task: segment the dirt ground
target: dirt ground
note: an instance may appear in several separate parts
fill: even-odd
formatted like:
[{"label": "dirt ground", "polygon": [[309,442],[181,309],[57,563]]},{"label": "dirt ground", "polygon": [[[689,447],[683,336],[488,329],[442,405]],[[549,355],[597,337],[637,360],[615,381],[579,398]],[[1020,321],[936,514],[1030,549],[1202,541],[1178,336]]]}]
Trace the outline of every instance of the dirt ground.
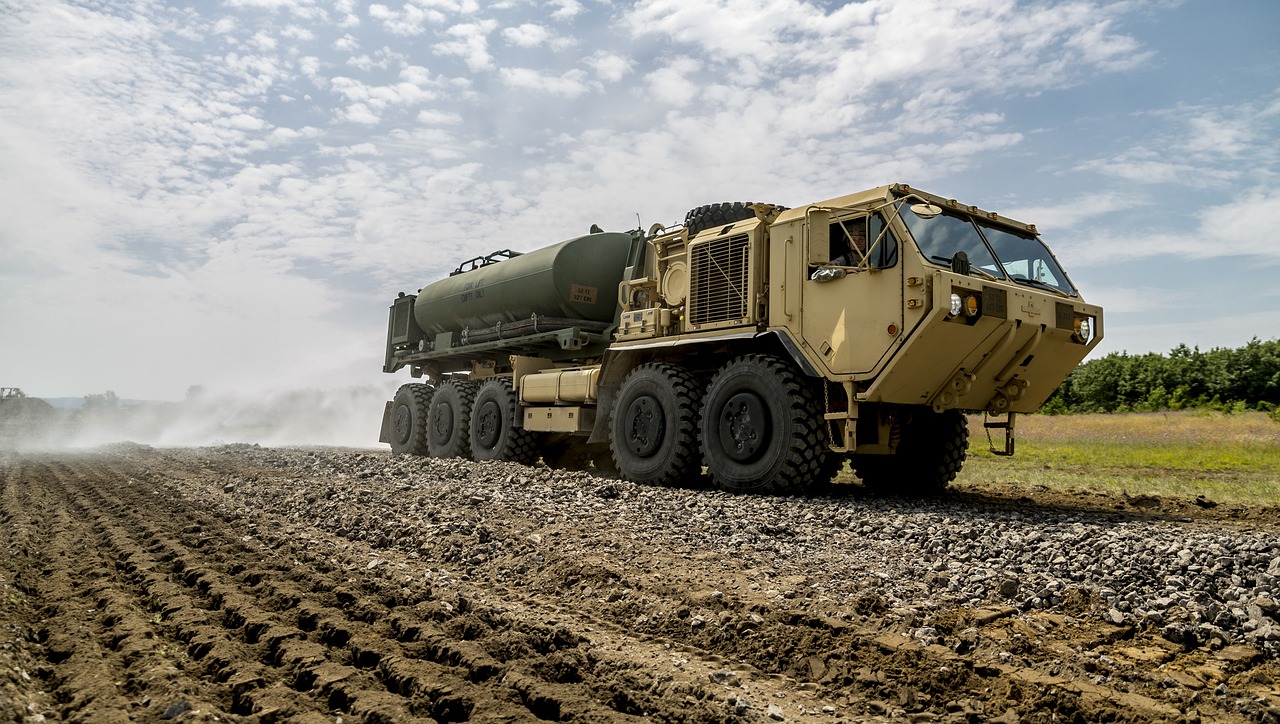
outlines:
[{"label": "dirt ground", "polygon": [[[915,614],[934,636],[908,636],[882,598],[868,593],[849,600],[807,592],[813,576],[763,576],[754,561],[725,555],[714,534],[669,540],[622,519],[628,484],[554,473],[536,479],[550,491],[591,486],[590,517],[553,497],[536,515],[501,501],[537,475],[490,463],[479,483],[462,461],[445,466],[350,451],[268,451],[240,448],[168,450],[126,445],[89,453],[0,454],[0,722],[247,721],[339,722],[466,721],[870,721],[1027,722],[1280,721],[1280,662],[1258,647],[1215,641],[1192,648],[1163,639],[1155,629],[1104,620],[1086,598],[1066,603],[1062,612],[1021,610],[1004,604],[941,606]],[[963,518],[966,506],[1005,506],[1035,511],[1074,508],[1232,534],[1235,525],[1280,534],[1274,510],[1245,514],[1187,504],[1052,495],[1041,490],[963,490],[943,503]],[[656,492],[687,501],[699,520],[673,523],[680,530],[707,530],[700,489]],[[726,527],[768,530],[766,521],[749,519],[769,504],[756,498]]]}]

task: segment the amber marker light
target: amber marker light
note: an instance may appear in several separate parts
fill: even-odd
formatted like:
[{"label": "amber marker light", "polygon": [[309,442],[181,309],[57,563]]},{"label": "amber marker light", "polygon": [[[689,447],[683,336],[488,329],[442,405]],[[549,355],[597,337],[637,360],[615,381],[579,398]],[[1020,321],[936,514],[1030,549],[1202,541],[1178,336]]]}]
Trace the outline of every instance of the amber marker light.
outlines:
[{"label": "amber marker light", "polygon": [[965,312],[967,316],[974,317],[978,315],[979,309],[978,300],[976,296],[971,295],[965,298]]}]

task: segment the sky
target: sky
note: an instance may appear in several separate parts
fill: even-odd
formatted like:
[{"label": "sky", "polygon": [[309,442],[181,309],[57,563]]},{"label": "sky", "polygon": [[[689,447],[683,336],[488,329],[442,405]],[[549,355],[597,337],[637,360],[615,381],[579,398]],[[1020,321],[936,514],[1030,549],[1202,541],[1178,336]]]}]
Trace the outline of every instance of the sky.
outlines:
[{"label": "sky", "polygon": [[748,200],[795,206],[899,181],[1036,224],[1086,299],[1106,308],[1106,336],[1095,354],[1165,352],[1182,343],[1206,349],[1280,337],[1280,77],[1280,4],[1271,0],[870,0],[848,3],[783,0],[504,0],[225,0],[208,2],[0,0],[0,383],[46,398],[113,391],[125,399],[182,400],[192,386],[261,395],[295,388],[395,387],[409,378],[381,373],[388,306],[398,291],[412,292],[474,256],[505,248],[527,251],[584,233],[593,223],[614,231],[680,222],[688,208],[712,202]]}]

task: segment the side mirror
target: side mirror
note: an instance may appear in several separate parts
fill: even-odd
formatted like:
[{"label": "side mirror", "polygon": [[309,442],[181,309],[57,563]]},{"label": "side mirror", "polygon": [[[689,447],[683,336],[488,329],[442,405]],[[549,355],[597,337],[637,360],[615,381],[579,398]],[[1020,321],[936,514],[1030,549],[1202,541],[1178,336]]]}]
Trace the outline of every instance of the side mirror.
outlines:
[{"label": "side mirror", "polygon": [[808,237],[808,262],[811,267],[826,264],[830,261],[830,212],[826,210],[811,209],[806,216]]},{"label": "side mirror", "polygon": [[917,216],[923,219],[931,219],[941,214],[943,209],[933,204],[925,203],[917,203],[909,207]]}]

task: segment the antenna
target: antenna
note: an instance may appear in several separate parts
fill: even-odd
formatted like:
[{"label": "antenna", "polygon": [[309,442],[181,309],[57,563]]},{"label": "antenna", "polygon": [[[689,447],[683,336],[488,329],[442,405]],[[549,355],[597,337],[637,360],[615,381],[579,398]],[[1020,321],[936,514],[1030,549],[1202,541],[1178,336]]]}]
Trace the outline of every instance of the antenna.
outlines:
[{"label": "antenna", "polygon": [[637,228],[638,230],[643,228],[643,226],[641,222],[641,218],[639,212],[636,212],[637,222]]}]

